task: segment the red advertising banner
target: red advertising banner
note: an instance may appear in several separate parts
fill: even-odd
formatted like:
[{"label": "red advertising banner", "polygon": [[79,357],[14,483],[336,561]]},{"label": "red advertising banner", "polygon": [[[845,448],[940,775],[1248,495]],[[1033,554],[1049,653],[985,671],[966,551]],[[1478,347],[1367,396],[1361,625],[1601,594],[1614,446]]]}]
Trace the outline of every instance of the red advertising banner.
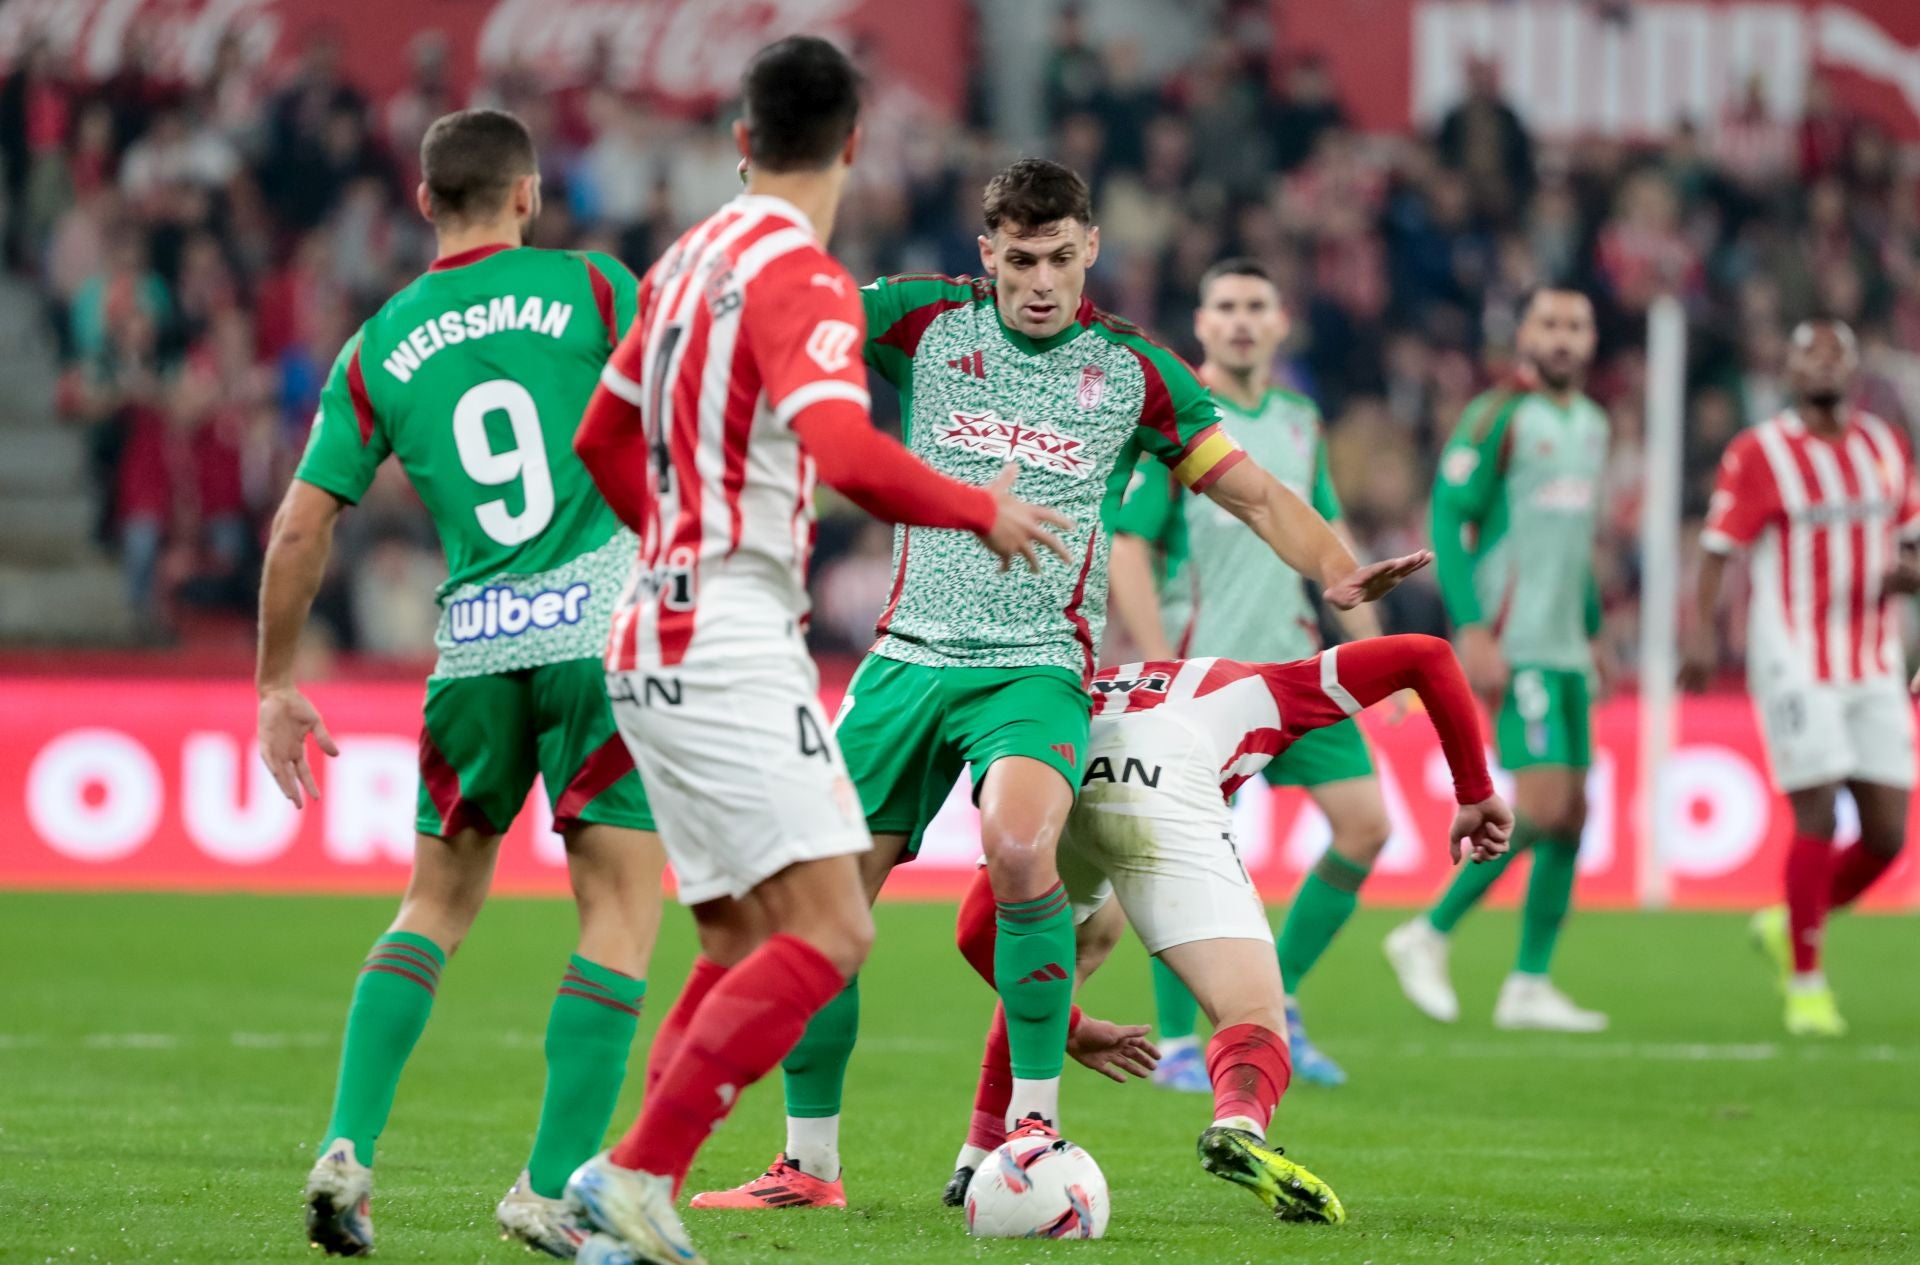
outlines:
[{"label": "red advertising banner", "polygon": [[1812,80],[1825,78],[1843,110],[1877,122],[1898,137],[1920,140],[1920,3],[1908,0],[1530,0],[1318,0],[1273,5],[1279,56],[1318,54],[1329,63],[1347,109],[1365,130],[1394,132],[1430,127],[1463,96],[1467,62],[1489,57],[1499,65],[1503,93],[1535,132],[1548,136],[1597,134],[1656,139],[1684,121],[1709,126],[1757,76],[1774,117],[1791,122],[1801,117]]},{"label": "red advertising banner", "polygon": [[[320,761],[321,799],[300,812],[284,801],[257,759],[253,745],[255,695],[244,683],[11,678],[0,687],[0,887],[399,891],[412,848],[420,687],[388,683],[315,686],[311,693],[342,748],[339,758]],[[1790,824],[1783,801],[1771,790],[1750,707],[1742,698],[1687,700],[1668,770],[1660,843],[1679,907],[1743,907],[1774,900]],[[1368,887],[1369,899],[1389,903],[1424,902],[1447,877],[1444,837],[1452,808],[1449,774],[1429,727],[1417,717],[1396,725],[1367,718],[1395,832]],[[1597,711],[1597,760],[1589,783],[1592,817],[1580,858],[1580,900],[1599,907],[1631,904],[1635,887],[1636,702],[1620,698]],[[1273,792],[1256,780],[1237,804],[1241,856],[1270,900],[1284,900],[1326,845],[1326,823],[1299,792]],[[976,818],[964,792],[955,792],[929,836],[921,859],[899,871],[888,890],[895,896],[952,898],[965,887],[978,854]],[[503,890],[564,893],[564,855],[538,789],[502,848],[497,884]],[[1874,891],[1869,904],[1906,910],[1920,904],[1920,869],[1907,856]],[[1502,883],[1510,897],[1519,881],[1510,874]]]},{"label": "red advertising banner", "polygon": [[103,80],[119,68],[130,33],[145,41],[162,73],[192,81],[205,74],[223,37],[232,31],[253,63],[286,63],[322,31],[341,40],[343,73],[377,100],[399,88],[407,77],[412,41],[421,34],[440,31],[448,40],[455,86],[464,91],[486,75],[510,67],[529,69],[554,86],[576,82],[601,50],[610,62],[612,86],[663,108],[699,109],[730,99],[752,51],[777,37],[804,32],[836,39],[857,52],[893,110],[911,103],[950,115],[963,99],[972,43],[970,6],[961,0],[593,0],[5,0],[0,5],[0,67],[8,66],[27,41],[45,37],[87,80]]}]

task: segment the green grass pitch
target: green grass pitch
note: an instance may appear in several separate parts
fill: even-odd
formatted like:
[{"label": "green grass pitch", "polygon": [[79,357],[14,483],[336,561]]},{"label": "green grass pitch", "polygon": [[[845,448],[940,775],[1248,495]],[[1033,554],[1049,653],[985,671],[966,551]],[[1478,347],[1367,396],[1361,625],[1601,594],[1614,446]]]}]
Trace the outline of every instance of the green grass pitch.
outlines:
[{"label": "green grass pitch", "polygon": [[[964,1124],[989,998],[952,949],[950,907],[883,906],[847,1111],[850,1211],[691,1215],[689,1226],[714,1262],[1327,1262],[1913,1261],[1920,1258],[1920,941],[1913,918],[1841,918],[1830,932],[1832,972],[1856,1034],[1842,1044],[1790,1045],[1779,1033],[1776,1003],[1737,920],[1729,916],[1582,914],[1566,936],[1561,979],[1577,998],[1613,1012],[1614,1031],[1592,1039],[1497,1034],[1486,1018],[1512,948],[1513,916],[1489,911],[1464,926],[1454,960],[1467,1018],[1450,1030],[1422,1020],[1399,998],[1377,946],[1393,915],[1363,911],[1330,953],[1304,995],[1317,1038],[1348,1065],[1353,1083],[1337,1092],[1298,1086],[1283,1102],[1275,1136],[1341,1193],[1351,1217],[1343,1229],[1277,1225],[1245,1193],[1201,1174],[1192,1150],[1208,1104],[1138,1084],[1115,1087],[1070,1064],[1064,1098],[1067,1132],[1099,1158],[1112,1185],[1113,1221],[1104,1243],[975,1243],[937,1199]],[[393,902],[310,898],[6,894],[0,907],[0,1262],[276,1262],[314,1259],[300,1232],[299,1189],[326,1112],[351,974]],[[551,901],[499,901],[452,964],[379,1152],[375,1216],[383,1261],[503,1262],[531,1259],[493,1237],[491,1207],[525,1159],[541,1083],[541,1027],[573,933],[570,907]],[[694,1190],[755,1173],[781,1144],[778,1081],[756,1088],[699,1158]],[[1083,998],[1096,1014],[1148,1020],[1145,958],[1130,940]],[[673,911],[659,954],[642,1042],[682,976],[692,944],[686,915]],[[616,1126],[637,1105],[639,1057]]]}]

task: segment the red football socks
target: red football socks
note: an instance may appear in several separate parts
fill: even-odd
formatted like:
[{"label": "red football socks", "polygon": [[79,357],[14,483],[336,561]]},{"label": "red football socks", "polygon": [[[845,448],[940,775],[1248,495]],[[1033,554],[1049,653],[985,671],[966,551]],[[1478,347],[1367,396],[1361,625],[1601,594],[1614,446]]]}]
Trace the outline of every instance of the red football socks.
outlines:
[{"label": "red football socks", "polygon": [[1883,855],[1857,843],[1840,852],[1833,862],[1828,904],[1830,909],[1842,908],[1855,902],[1893,863],[1897,856]]},{"label": "red football socks", "polygon": [[1213,1087],[1216,1121],[1237,1117],[1252,1118],[1264,1132],[1291,1079],[1291,1057],[1284,1039],[1278,1032],[1246,1022],[1218,1030],[1207,1047],[1207,1066]]},{"label": "red football socks", "polygon": [[717,1123],[729,1113],[742,1092],[773,1069],[795,1046],[812,1016],[842,991],[847,980],[830,960],[808,943],[792,935],[777,934],[719,979],[698,1008],[634,1126],[611,1151],[611,1160],[620,1166],[671,1177],[677,1190],[698,1150]]},{"label": "red football socks", "polygon": [[967,1140],[968,1144],[992,1151],[1005,1142],[1006,1128],[1005,1119],[1013,1090],[1010,1047],[1004,1008],[997,1005],[987,1039]]},{"label": "red football socks", "polygon": [[697,956],[678,997],[663,1019],[650,1047],[645,1073],[644,1086],[646,1098],[651,1099],[657,1084],[679,1048],[698,1008],[713,988],[725,975],[728,968],[703,956]]},{"label": "red football socks", "polygon": [[1832,845],[1828,838],[1796,835],[1790,845],[1785,868],[1786,897],[1794,972],[1804,974],[1819,970],[1820,940],[1828,911],[1833,878]]}]

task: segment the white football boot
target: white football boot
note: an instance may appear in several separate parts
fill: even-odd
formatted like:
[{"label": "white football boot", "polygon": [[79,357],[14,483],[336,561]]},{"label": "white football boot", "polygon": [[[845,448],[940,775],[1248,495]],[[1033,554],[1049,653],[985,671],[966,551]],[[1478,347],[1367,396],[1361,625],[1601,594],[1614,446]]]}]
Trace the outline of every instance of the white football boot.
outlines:
[{"label": "white football boot", "polygon": [[532,1189],[528,1172],[524,1170],[497,1206],[496,1217],[504,1238],[520,1242],[532,1249],[560,1259],[574,1260],[589,1234],[578,1215],[565,1198],[546,1198]]},{"label": "white football boot", "polygon": [[1556,988],[1546,976],[1517,973],[1508,976],[1502,987],[1494,1012],[1494,1027],[1505,1030],[1533,1030],[1580,1034],[1598,1033],[1607,1030],[1609,1019],[1604,1013],[1581,1008]]},{"label": "white football boot", "polygon": [[329,1143],[311,1170],[305,1188],[306,1226],[308,1241],[333,1256],[354,1257],[369,1255],[373,1248],[373,1229],[370,1216],[372,1169],[358,1162],[352,1142],[342,1137]]},{"label": "white football boot", "polygon": [[582,1210],[591,1226],[618,1240],[641,1265],[707,1265],[692,1244],[674,1206],[673,1184],[670,1178],[622,1168],[603,1153],[582,1164],[567,1182],[567,1197]]},{"label": "white football boot", "polygon": [[1443,1023],[1455,1023],[1459,1016],[1459,1004],[1448,973],[1449,939],[1430,924],[1423,915],[1391,931],[1385,942],[1385,952],[1396,973],[1403,992],[1409,1001],[1430,1018]]}]

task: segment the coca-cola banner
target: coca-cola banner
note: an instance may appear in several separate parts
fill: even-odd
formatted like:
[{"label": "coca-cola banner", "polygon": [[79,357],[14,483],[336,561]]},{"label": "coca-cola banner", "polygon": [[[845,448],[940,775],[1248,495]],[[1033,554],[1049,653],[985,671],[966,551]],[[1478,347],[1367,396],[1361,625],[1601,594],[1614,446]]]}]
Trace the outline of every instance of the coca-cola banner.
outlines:
[{"label": "coca-cola banner", "polygon": [[961,104],[971,47],[971,16],[966,0],[477,0],[0,0],[0,67],[8,66],[28,40],[47,38],[84,79],[104,79],[120,67],[131,35],[147,44],[163,73],[192,80],[206,71],[224,34],[232,31],[254,63],[282,64],[324,32],[341,40],[343,72],[376,98],[397,89],[407,77],[411,42],[426,31],[441,31],[449,41],[456,86],[465,89],[479,77],[517,64],[557,85],[576,80],[602,47],[611,64],[610,85],[662,107],[703,108],[731,97],[749,54],[770,40],[802,31],[834,38],[854,49],[894,109],[907,97],[936,112],[951,113]]},{"label": "coca-cola banner", "polygon": [[1710,126],[1757,76],[1773,117],[1799,119],[1816,76],[1830,83],[1839,106],[1908,139],[1920,139],[1920,3],[1915,0],[1328,0],[1275,2],[1275,27],[1282,58],[1319,53],[1332,68],[1344,105],[1363,128],[1380,132],[1429,127],[1463,95],[1469,58],[1490,58],[1499,65],[1503,92],[1534,131],[1547,136],[1598,134],[1634,138],[1661,137],[1682,121]]},{"label": "coca-cola banner", "polygon": [[[389,683],[316,686],[311,692],[341,747],[337,759],[317,758],[321,799],[297,811],[281,797],[254,754],[254,692],[243,683],[0,678],[8,723],[0,729],[0,887],[398,891],[405,879],[413,838],[420,687]],[[1783,803],[1769,785],[1750,708],[1742,698],[1709,698],[1685,702],[1664,791],[1660,843],[1676,904],[1689,907],[1746,906],[1773,899],[1790,824]],[[1430,728],[1418,715],[1396,726],[1369,714],[1368,723],[1395,831],[1367,891],[1382,902],[1422,902],[1446,879],[1445,833],[1452,809],[1449,775]],[[1621,698],[1599,708],[1597,760],[1590,779],[1592,817],[1580,859],[1581,900],[1592,905],[1626,906],[1635,899],[1636,702]],[[1327,825],[1298,791],[1272,792],[1256,780],[1237,805],[1240,854],[1269,899],[1284,900],[1327,844]],[[956,789],[917,862],[900,869],[888,890],[897,896],[954,897],[969,880],[978,854],[976,819],[963,789]],[[502,849],[497,884],[504,890],[563,893],[564,853],[538,789]],[[1881,907],[1912,908],[1920,899],[1920,868],[1904,859],[1869,899]]]}]

